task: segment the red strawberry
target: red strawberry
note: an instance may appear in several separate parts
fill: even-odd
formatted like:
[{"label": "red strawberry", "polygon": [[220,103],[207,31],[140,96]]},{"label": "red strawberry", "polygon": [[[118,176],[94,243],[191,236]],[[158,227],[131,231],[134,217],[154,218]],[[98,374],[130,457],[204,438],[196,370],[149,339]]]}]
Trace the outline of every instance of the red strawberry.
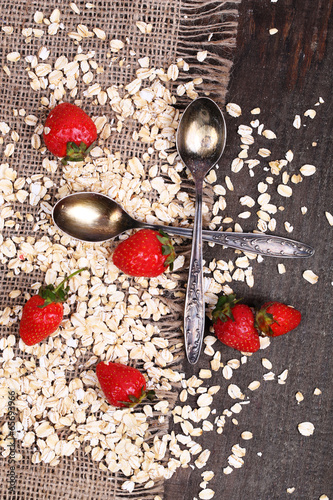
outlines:
[{"label": "red strawberry", "polygon": [[118,268],[126,274],[133,276],[150,277],[155,277],[163,273],[169,265],[172,270],[172,263],[175,258],[175,252],[169,237],[164,232],[148,229],[142,229],[120,243],[115,250],[113,254],[113,262]]},{"label": "red strawberry", "polygon": [[140,371],[136,368],[118,363],[110,362],[109,363],[101,362],[96,365],[96,372],[100,385],[107,400],[112,406],[119,407],[134,407],[145,398],[152,399],[154,398],[154,391],[146,391],[146,380]]},{"label": "red strawberry", "polygon": [[59,157],[63,157],[62,163],[65,164],[69,161],[82,161],[89,152],[93,143],[97,137],[97,130],[95,125],[91,118],[80,108],[70,103],[65,102],[58,105],[50,112],[45,122],[43,137],[46,146],[50,152]]},{"label": "red strawberry", "polygon": [[255,352],[260,348],[259,335],[254,324],[254,316],[250,307],[243,304],[238,304],[235,295],[229,295],[227,296],[221,296],[213,312],[214,328],[215,333],[220,341],[226,345],[234,348],[240,351],[249,352]]},{"label": "red strawberry", "polygon": [[301,314],[298,310],[279,302],[271,302],[264,304],[256,314],[256,326],[265,334],[273,337],[282,335],[292,330],[298,326],[301,320]]},{"label": "red strawberry", "polygon": [[66,277],[55,289],[52,284],[45,287],[41,287],[37,295],[31,297],[26,303],[23,308],[22,317],[20,322],[19,333],[23,341],[30,346],[35,344],[45,339],[57,329],[63,318],[63,303],[67,298],[69,287],[64,288],[64,284],[72,277],[85,269],[83,268]]}]

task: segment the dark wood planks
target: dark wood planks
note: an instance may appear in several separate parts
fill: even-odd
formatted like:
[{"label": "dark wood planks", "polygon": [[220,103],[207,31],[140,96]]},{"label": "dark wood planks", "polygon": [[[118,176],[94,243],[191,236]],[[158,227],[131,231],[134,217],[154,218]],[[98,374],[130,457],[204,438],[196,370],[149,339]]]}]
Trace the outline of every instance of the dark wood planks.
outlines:
[{"label": "dark wood planks", "polygon": [[[333,495],[332,416],[332,305],[333,259],[332,230],[325,217],[325,210],[333,213],[332,118],[333,38],[332,13],[333,0],[279,0],[276,4],[266,0],[244,0],[240,9],[237,48],[227,101],[239,103],[243,110],[242,118],[236,120],[227,115],[228,142],[218,175],[221,184],[226,174],[232,178],[236,190],[228,193],[226,214],[236,219],[242,208],[238,198],[246,193],[257,198],[257,183],[268,175],[265,171],[256,171],[255,177],[250,178],[245,168],[237,175],[230,174],[230,164],[239,151],[238,125],[251,121],[250,109],[261,107],[260,121],[277,134],[277,141],[256,140],[256,147],[270,147],[273,159],[281,159],[290,148],[294,153],[294,159],[287,171],[292,175],[304,163],[314,164],[318,169],[314,178],[305,178],[301,184],[294,186],[292,198],[283,200],[272,192],[272,201],[286,208],[277,216],[278,224],[276,234],[288,236],[282,223],[287,220],[295,227],[290,237],[312,244],[317,251],[310,260],[284,261],[288,273],[282,276],[277,273],[278,260],[266,258],[262,264],[253,263],[255,286],[250,290],[243,282],[233,283],[234,290],[249,304],[258,305],[268,298],[285,301],[299,308],[303,315],[302,324],[295,332],[275,340],[266,351],[261,351],[250,358],[246,366],[234,372],[232,381],[245,389],[252,380],[261,380],[261,388],[250,395],[250,402],[237,417],[239,425],[226,424],[224,433],[218,436],[215,431],[204,433],[201,444],[212,451],[208,465],[201,470],[181,469],[166,484],[164,500],[191,500],[198,496],[202,470],[212,470],[216,475],[209,485],[216,493],[215,500],[316,500],[325,493],[330,499]],[[247,448],[243,467],[226,476],[222,471],[235,442]],[[279,385],[276,381],[264,382],[262,376],[266,371],[261,364],[261,357],[270,358],[276,375],[287,368],[289,373],[286,385]],[[231,406],[232,401],[225,393],[226,384],[219,373],[209,380],[210,385],[221,383],[224,387],[214,399],[214,406],[220,411]],[[205,247],[205,257],[228,260],[234,256],[232,250]],[[297,430],[297,423],[310,420],[316,427],[312,437],[302,437]],[[208,359],[204,354],[196,367],[183,366],[188,377],[208,365]],[[304,269],[311,269],[320,277],[317,285],[311,285],[302,278]],[[221,346],[222,357],[224,361],[238,356],[232,350]],[[255,227],[256,217],[240,222],[244,230],[250,231]],[[300,114],[305,125],[296,131],[292,124],[295,114]],[[240,437],[242,430],[250,430],[254,436],[253,440],[245,442]],[[316,119],[304,118],[303,112],[312,107],[317,111]],[[304,393],[304,401],[297,405],[295,398],[296,391]],[[313,107],[320,96],[326,101],[321,106]],[[277,35],[267,35],[270,28],[278,28]],[[308,206],[307,215],[301,215],[300,206]],[[320,397],[312,394],[316,386],[322,390]],[[287,488],[296,489],[289,495]]]}]

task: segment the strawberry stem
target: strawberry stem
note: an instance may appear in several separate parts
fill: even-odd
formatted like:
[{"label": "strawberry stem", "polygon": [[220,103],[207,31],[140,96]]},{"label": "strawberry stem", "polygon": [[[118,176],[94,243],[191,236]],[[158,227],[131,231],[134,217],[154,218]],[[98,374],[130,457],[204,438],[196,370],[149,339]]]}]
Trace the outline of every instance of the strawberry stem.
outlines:
[{"label": "strawberry stem", "polygon": [[77,274],[87,269],[86,267],[80,269],[65,277],[61,283],[55,288],[52,284],[40,288],[38,295],[44,299],[44,303],[37,307],[43,308],[53,303],[61,303],[66,300],[68,295],[69,287],[64,288],[64,284],[71,278]]},{"label": "strawberry stem", "polygon": [[74,272],[68,276],[64,278],[62,282],[54,289],[54,292],[55,294],[64,286],[65,282],[72,278],[74,276],[87,269],[87,267],[83,268],[82,268]]},{"label": "strawberry stem", "polygon": [[157,238],[160,242],[162,245],[161,252],[162,250],[162,255],[166,256],[166,258],[164,262],[164,266],[167,268],[169,266],[171,272],[173,269],[173,263],[175,259],[175,251],[171,241],[168,235],[163,230],[159,230],[159,234],[157,234]]},{"label": "strawberry stem", "polygon": [[93,147],[92,143],[88,148],[87,145],[83,142],[81,142],[79,146],[74,142],[68,142],[67,144],[66,151],[66,155],[61,161],[63,165],[67,165],[68,161],[74,162],[79,161],[83,161],[85,157],[86,157]]},{"label": "strawberry stem", "polygon": [[219,318],[223,322],[227,322],[230,318],[234,322],[234,316],[233,318],[232,310],[236,303],[240,302],[243,299],[236,299],[236,295],[232,294],[224,295],[220,296],[217,303],[215,308],[212,313],[213,322],[216,322]]}]

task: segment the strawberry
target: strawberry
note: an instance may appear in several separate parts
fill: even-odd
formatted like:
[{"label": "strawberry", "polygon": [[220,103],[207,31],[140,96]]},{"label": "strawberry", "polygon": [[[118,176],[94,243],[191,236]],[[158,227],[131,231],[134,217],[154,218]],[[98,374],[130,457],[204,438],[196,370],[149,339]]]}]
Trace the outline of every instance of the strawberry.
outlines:
[{"label": "strawberry", "polygon": [[152,399],[154,398],[154,391],[146,391],[146,380],[140,371],[133,367],[113,362],[99,362],[96,367],[96,372],[100,385],[107,400],[112,406],[119,407],[134,407],[145,398]]},{"label": "strawberry", "polygon": [[119,269],[130,276],[155,277],[163,273],[169,265],[172,271],[172,264],[175,258],[175,252],[169,237],[164,232],[148,229],[142,229],[120,243],[116,248],[113,254],[113,262]]},{"label": "strawberry", "polygon": [[284,334],[292,330],[298,326],[301,320],[301,314],[298,310],[279,302],[269,302],[264,304],[256,314],[256,325],[265,335],[276,337]]},{"label": "strawberry", "polygon": [[230,295],[220,297],[212,314],[214,323],[213,325],[215,333],[219,340],[226,345],[234,348],[240,351],[249,352],[255,352],[260,348],[259,335],[254,323],[254,314],[249,306],[242,304],[238,304],[235,295]]},{"label": "strawberry", "polygon": [[69,287],[64,288],[64,285],[70,278],[84,270],[85,268],[77,271],[66,277],[55,289],[53,285],[48,285],[45,287],[41,287],[37,295],[31,297],[26,303],[23,308],[22,317],[20,322],[19,333],[23,341],[30,346],[35,344],[43,340],[56,331],[63,318],[63,302],[67,299]]},{"label": "strawberry", "polygon": [[62,162],[65,166],[68,161],[82,161],[92,148],[92,143],[97,139],[97,130],[95,125],[91,118],[80,108],[70,103],[66,102],[58,105],[50,112],[45,122],[43,137],[47,149],[56,156],[63,158]]}]

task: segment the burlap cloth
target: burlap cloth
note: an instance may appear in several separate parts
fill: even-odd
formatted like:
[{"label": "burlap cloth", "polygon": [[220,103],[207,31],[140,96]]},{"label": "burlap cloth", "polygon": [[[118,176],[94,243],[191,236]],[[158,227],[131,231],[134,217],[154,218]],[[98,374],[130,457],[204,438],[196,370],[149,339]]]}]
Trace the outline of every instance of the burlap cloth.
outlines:
[{"label": "burlap cloth", "polygon": [[[149,56],[155,67],[165,68],[182,56],[190,66],[190,71],[184,80],[200,76],[205,80],[201,88],[213,97],[223,106],[228,83],[237,28],[237,4],[241,1],[175,0],[104,0],[93,2],[93,7],[81,1],[76,2],[80,15],[75,14],[67,1],[42,0],[20,1],[2,0],[0,8],[1,26],[12,26],[15,34],[29,28],[41,28],[46,30],[42,38],[35,37],[10,35],[1,32],[1,66],[9,66],[10,77],[1,69],[1,120],[12,125],[14,110],[25,109],[27,113],[40,114],[46,113],[39,106],[41,94],[31,89],[24,64],[9,64],[5,55],[19,50],[22,62],[29,54],[36,53],[43,44],[50,49],[52,61],[64,53],[69,59],[77,50],[77,45],[66,34],[76,30],[79,23],[91,27],[97,26],[106,32],[108,38],[129,39],[121,55],[126,61],[126,71],[121,71],[116,63],[98,77],[101,86],[127,84],[135,73],[135,58],[130,56],[130,51],[134,49],[138,57]],[[16,464],[16,495],[10,496],[7,492],[8,459],[4,457],[1,463],[0,499],[13,498],[30,500],[40,498],[53,500],[142,498],[153,499],[157,495],[163,496],[163,481],[156,482],[152,489],[136,488],[132,494],[122,490],[121,485],[125,478],[120,475],[102,471],[81,448],[71,457],[64,457],[56,468],[45,464],[31,465],[31,448],[21,448],[18,440],[16,450],[22,454],[22,460]],[[4,158],[4,145],[1,146],[2,162],[7,163],[20,175],[27,177],[43,171],[40,154],[31,147],[31,128],[22,119],[18,131],[20,138],[14,156]],[[43,282],[45,277],[39,270],[15,277],[9,273],[6,263],[1,266],[0,310],[12,304],[24,305],[24,292],[32,293],[31,286],[38,281]],[[19,229],[7,227],[2,231],[4,239],[17,235],[26,237],[32,234],[32,224],[26,220],[27,213],[37,216],[41,207],[14,203],[13,208],[21,213]],[[172,314],[161,323],[163,334],[179,344],[181,340],[181,324],[182,300],[173,303]],[[59,8],[64,26],[57,35],[49,35],[45,25],[37,25],[34,21],[34,12],[39,11],[48,17],[55,8]],[[131,138],[133,130],[127,128],[123,133],[112,136],[113,148],[141,156],[140,143],[133,144]],[[97,50],[102,65],[107,60],[108,44],[101,45],[96,37],[80,40],[83,49]],[[163,424],[152,422],[150,431],[152,436],[166,432],[169,424],[168,417]],[[59,170],[51,176],[55,184],[49,200],[50,205],[55,201],[61,175]],[[152,24],[153,28],[149,35],[143,34],[136,26],[137,20]],[[12,333],[17,334],[17,323],[13,327],[1,326],[1,337]],[[19,298],[9,300],[8,293],[15,288],[19,288],[23,291]],[[196,53],[207,49],[208,55],[204,62],[198,63]],[[178,100],[180,106],[189,101],[186,95]],[[90,110],[91,101],[83,99],[85,109]],[[78,84],[78,98],[82,98],[82,87]],[[172,402],[176,395],[171,393],[165,396]],[[178,363],[183,358],[183,351],[179,349]],[[34,230],[33,236],[39,237],[43,232]],[[4,414],[1,425],[7,420]]]}]

